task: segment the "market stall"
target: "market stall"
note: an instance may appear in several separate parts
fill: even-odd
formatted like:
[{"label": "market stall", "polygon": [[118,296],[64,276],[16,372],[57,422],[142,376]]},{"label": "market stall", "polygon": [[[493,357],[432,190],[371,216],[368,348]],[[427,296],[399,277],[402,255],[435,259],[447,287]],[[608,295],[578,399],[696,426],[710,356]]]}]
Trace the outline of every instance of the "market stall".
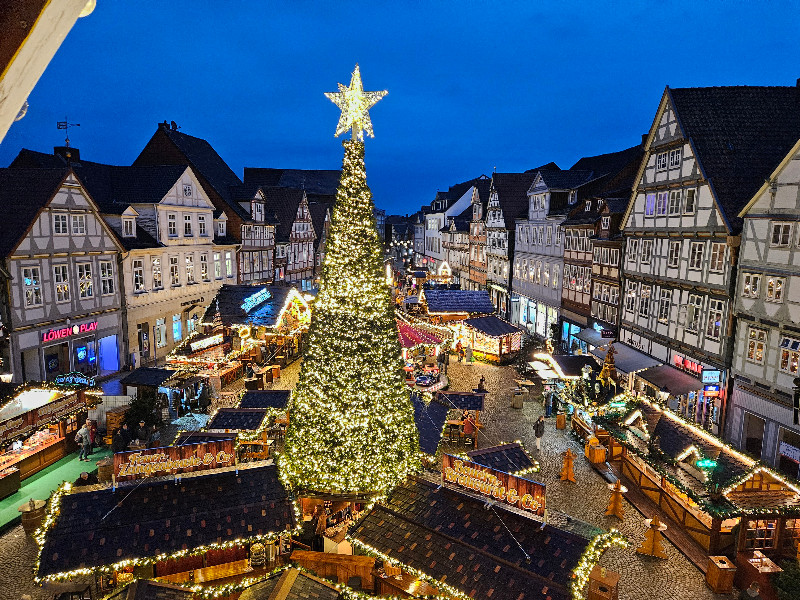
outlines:
[{"label": "market stall", "polygon": [[19,388],[0,408],[0,498],[14,493],[19,488],[20,482],[59,460],[77,449],[75,434],[86,418],[88,408],[95,403],[95,397],[84,390],[58,390],[53,387],[39,388],[31,384]]},{"label": "market stall", "polygon": [[491,301],[488,291],[483,290],[424,289],[419,292],[419,301],[424,308],[425,312],[430,319],[442,322],[461,321],[471,316],[488,315],[494,313],[495,309]]},{"label": "market stall", "polygon": [[265,460],[270,458],[274,439],[270,439],[268,432],[270,417],[270,411],[266,409],[246,408],[221,408],[214,414],[206,427],[206,431],[214,433],[238,433],[238,458],[243,462],[254,460]]},{"label": "market stall", "polygon": [[522,331],[516,327],[494,315],[481,317],[469,318],[453,326],[456,340],[461,340],[462,344],[472,348],[473,356],[492,362],[503,363],[515,358],[521,349],[522,337]]},{"label": "market stall", "polygon": [[756,575],[752,571],[748,579],[746,566],[757,551],[773,561],[797,556],[800,539],[800,486],[736,450],[708,432],[655,403],[641,397],[637,400],[630,397],[625,409],[596,418],[610,433],[609,456],[629,487],[639,490],[681,527],[703,552],[710,556],[725,555],[735,558],[742,574],[737,573],[737,587],[746,588]]}]

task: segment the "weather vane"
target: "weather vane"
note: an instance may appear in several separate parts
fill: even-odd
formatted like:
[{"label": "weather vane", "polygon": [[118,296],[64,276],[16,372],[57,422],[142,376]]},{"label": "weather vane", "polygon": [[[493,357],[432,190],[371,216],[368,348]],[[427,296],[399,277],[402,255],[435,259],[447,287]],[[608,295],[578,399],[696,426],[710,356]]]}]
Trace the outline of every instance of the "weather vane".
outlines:
[{"label": "weather vane", "polygon": [[81,124],[73,123],[69,123],[67,118],[65,115],[65,121],[57,121],[57,129],[61,130],[62,129],[66,131],[65,136],[65,143],[66,147],[69,147],[70,143],[68,132],[69,127],[77,127]]},{"label": "weather vane", "polygon": [[370,137],[374,137],[372,125],[368,110],[389,92],[385,90],[369,92],[364,91],[358,64],[357,64],[351,78],[350,85],[346,88],[342,83],[338,84],[339,92],[331,93],[325,93],[326,97],[336,104],[342,110],[335,134],[335,138],[352,129],[352,139],[363,141],[364,130]]}]

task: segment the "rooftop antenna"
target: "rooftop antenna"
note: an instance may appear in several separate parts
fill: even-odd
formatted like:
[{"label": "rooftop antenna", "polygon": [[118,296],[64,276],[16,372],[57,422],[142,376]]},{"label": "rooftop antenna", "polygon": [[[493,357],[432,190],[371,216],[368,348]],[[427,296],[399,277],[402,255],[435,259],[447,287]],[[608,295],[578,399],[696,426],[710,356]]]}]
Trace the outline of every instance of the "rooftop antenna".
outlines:
[{"label": "rooftop antenna", "polygon": [[77,127],[81,124],[73,123],[69,123],[67,118],[65,115],[65,121],[57,121],[57,129],[62,130],[62,129],[66,131],[65,136],[65,143],[66,147],[70,147],[70,142],[68,132],[69,127]]}]

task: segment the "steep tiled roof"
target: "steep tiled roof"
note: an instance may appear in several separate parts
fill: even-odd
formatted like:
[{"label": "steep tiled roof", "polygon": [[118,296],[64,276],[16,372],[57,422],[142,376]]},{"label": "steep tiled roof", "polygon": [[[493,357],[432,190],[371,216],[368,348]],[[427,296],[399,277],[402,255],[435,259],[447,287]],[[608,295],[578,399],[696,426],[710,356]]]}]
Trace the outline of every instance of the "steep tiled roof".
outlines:
[{"label": "steep tiled roof", "polygon": [[437,192],[437,200],[443,200],[447,202],[446,207],[449,207],[454,202],[460,198],[470,189],[474,186],[480,186],[491,182],[491,179],[485,175],[480,175],[479,177],[450,186],[447,191],[441,191]]},{"label": "steep tiled roof", "polygon": [[254,468],[224,471],[200,476],[184,477],[177,486],[173,480],[133,482],[120,486],[114,493],[109,488],[85,492],[74,492],[62,498],[58,516],[48,532],[42,549],[39,575],[44,576],[86,568],[96,568],[126,560],[169,554],[217,543],[263,536],[283,531],[286,524],[293,524],[293,512],[286,492],[280,482],[275,465]]},{"label": "steep tiled roof", "polygon": [[492,179],[491,186],[497,193],[498,201],[503,213],[506,229],[515,230],[515,219],[527,216],[529,203],[527,192],[536,176],[536,172],[526,172],[524,173],[494,173]]},{"label": "steep tiled roof", "polygon": [[590,157],[584,157],[577,161],[570,169],[577,171],[583,170],[592,172],[597,176],[612,174],[617,173],[633,160],[638,159],[640,161],[643,154],[643,150],[641,144],[619,151]]},{"label": "steep tiled roof", "polygon": [[340,592],[333,584],[293,568],[289,568],[273,575],[262,581],[245,588],[239,597],[240,600],[339,600]]},{"label": "steep tiled roof", "polygon": [[424,290],[424,295],[429,313],[467,313],[471,314],[484,313],[494,313],[494,308],[487,290]]},{"label": "steep tiled roof", "polygon": [[192,600],[194,593],[188,588],[174,584],[156,581],[146,580],[139,579],[126,586],[109,597],[107,600]]},{"label": "steep tiled roof", "polygon": [[551,190],[573,190],[600,176],[593,171],[589,170],[562,170],[560,171],[544,171],[540,172],[542,179],[547,187]]},{"label": "steep tiled roof", "polygon": [[539,171],[546,170],[551,171],[555,170],[556,171],[561,169],[556,163],[552,161],[544,165],[531,169],[524,171],[527,173],[535,173]]},{"label": "steep tiled roof", "polygon": [[415,421],[418,429],[420,449],[427,454],[432,455],[436,454],[442,435],[444,424],[446,420],[449,408],[437,402],[431,402],[426,404],[420,396],[412,393],[411,398],[413,404]]},{"label": "steep tiled roof", "polygon": [[46,206],[59,189],[68,172],[68,168],[63,167],[55,169],[0,169],[0,230],[0,256],[6,256],[14,249],[33,222],[39,211]]},{"label": "steep tiled roof", "polygon": [[267,414],[267,409],[247,408],[220,408],[213,418],[207,425],[207,430],[211,431],[216,430],[249,431],[254,431],[259,429]]},{"label": "steep tiled roof", "polygon": [[730,230],[737,233],[741,230],[742,221],[737,215],[755,193],[800,137],[800,89],[796,87],[739,87],[667,88],[667,93],[675,108],[681,127],[694,146],[705,176],[709,179]]},{"label": "steep tiled roof", "polygon": [[387,499],[373,507],[351,532],[351,537],[374,548],[393,559],[423,572],[431,578],[453,586],[471,597],[495,600],[568,600],[571,596],[569,588],[573,572],[589,540],[548,525],[541,526],[528,518],[505,510],[499,503],[491,510],[486,510],[485,502],[426,481],[411,478],[391,492]]},{"label": "steep tiled roof", "polygon": [[304,191],[300,189],[275,187],[261,187],[265,197],[265,207],[267,212],[273,216],[273,220],[277,223],[276,228],[275,239],[277,243],[284,243],[288,242],[292,230],[292,226],[297,216],[298,210],[304,195]]},{"label": "steep tiled roof", "polygon": [[311,194],[335,195],[342,172],[338,170],[315,170],[244,167],[244,181],[271,187],[285,187],[302,189]]},{"label": "steep tiled roof", "polygon": [[[224,284],[220,289],[215,297],[207,308],[201,321],[205,323],[212,323],[218,302],[221,319],[224,325],[239,324],[259,325],[266,327],[272,327],[276,325],[281,310],[290,292],[293,288],[289,286],[265,286],[231,285]],[[243,301],[265,287],[272,296],[248,312],[242,308]]]}]

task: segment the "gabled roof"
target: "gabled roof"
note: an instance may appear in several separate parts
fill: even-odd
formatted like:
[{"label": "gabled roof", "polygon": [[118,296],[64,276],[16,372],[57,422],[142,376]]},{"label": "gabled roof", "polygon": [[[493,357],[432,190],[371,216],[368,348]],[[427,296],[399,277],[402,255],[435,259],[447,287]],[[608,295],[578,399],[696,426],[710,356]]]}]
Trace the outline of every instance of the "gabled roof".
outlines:
[{"label": "gabled roof", "polygon": [[618,173],[632,161],[641,160],[643,154],[643,150],[641,144],[623,150],[579,159],[569,170],[582,171],[583,170],[592,172],[599,176]]},{"label": "gabled roof", "polygon": [[291,395],[291,390],[251,390],[244,393],[239,404],[238,408],[259,408],[266,409],[270,408],[283,409],[287,407],[289,399]]},{"label": "gabled roof", "polygon": [[24,169],[10,168],[0,169],[0,220],[2,232],[0,236],[0,256],[8,256],[16,247],[32,225],[40,210],[46,206],[57,192],[70,170],[62,166],[61,168],[47,169]]},{"label": "gabled roof", "polygon": [[[178,164],[188,165],[210,185],[220,198],[241,218],[246,221],[251,219],[250,214],[231,198],[231,189],[239,186],[243,183],[234,172],[206,140],[172,129],[166,122],[160,124],[151,139],[134,162],[134,166],[145,165]],[[177,151],[177,155],[173,152],[165,152],[158,141],[165,140]]]},{"label": "gabled roof", "polygon": [[542,180],[549,190],[574,190],[584,185],[599,176],[592,170],[563,170],[559,171],[543,171],[539,172]]},{"label": "gabled roof", "polygon": [[491,337],[500,337],[509,334],[522,332],[520,329],[494,315],[487,315],[489,316],[465,319],[464,324]]},{"label": "gabled roof", "polygon": [[692,144],[705,177],[709,180],[721,211],[730,231],[736,233],[741,230],[742,222],[739,213],[800,137],[800,89],[796,86],[753,87],[747,86],[728,87],[680,88],[666,88],[665,93],[675,109],[681,128]]},{"label": "gabled roof", "polygon": [[321,202],[309,202],[308,206],[316,238],[314,242],[315,248],[317,247],[322,238],[326,213],[331,210],[333,205]]},{"label": "gabled roof", "polygon": [[507,510],[499,502],[490,510],[486,510],[485,502],[454,490],[412,477],[392,491],[386,499],[375,505],[349,534],[352,539],[374,548],[391,559],[421,571],[431,579],[455,587],[469,597],[496,600],[569,600],[572,575],[589,543],[587,539],[549,525],[542,525],[526,517]]},{"label": "gabled roof", "polygon": [[526,216],[528,212],[529,200],[527,193],[536,176],[536,172],[526,172],[524,173],[494,173],[491,182],[491,189],[496,191],[499,204],[502,211],[506,229],[515,230],[515,219]]},{"label": "gabled roof", "polygon": [[[470,180],[452,185],[447,191],[437,191],[436,200],[445,201],[445,210],[454,202],[461,198],[465,193],[473,187],[481,185],[481,182],[491,182],[490,178],[484,174]],[[432,203],[431,205],[431,210],[433,210]]]},{"label": "gabled roof", "polygon": [[422,291],[427,305],[428,314],[436,314],[465,313],[463,314],[493,313],[495,309],[491,301],[488,291],[484,290],[437,290],[431,289]]},{"label": "gabled roof", "polygon": [[271,214],[273,219],[276,223],[275,234],[275,239],[276,243],[284,243],[289,242],[289,238],[292,230],[292,226],[296,219],[299,207],[304,197],[305,192],[302,189],[274,187],[261,187],[265,197],[265,208],[267,212]]},{"label": "gabled roof", "polygon": [[534,468],[538,464],[530,458],[530,457],[520,443],[516,443],[505,444],[477,450],[468,451],[466,454],[472,462],[493,469],[510,474],[514,474]]},{"label": "gabled roof", "polygon": [[341,597],[341,593],[334,584],[306,573],[302,572],[295,568],[289,568],[283,571],[270,576],[264,580],[246,587],[241,593],[238,600],[337,600]]},{"label": "gabled roof", "polygon": [[[213,544],[264,537],[284,531],[286,524],[294,525],[294,516],[290,501],[281,483],[275,466],[259,467],[212,472],[206,475],[183,477],[179,485],[172,480],[135,481],[121,486],[114,492],[107,488],[85,492],[75,491],[62,497],[58,514],[44,541],[39,568],[40,577],[82,569],[97,569],[123,561],[173,554],[185,549],[190,551]],[[124,508],[116,508],[121,501]]]},{"label": "gabled roof", "polygon": [[544,165],[531,169],[524,171],[527,173],[535,173],[543,170],[554,171],[560,170],[560,167],[554,162],[552,161]]},{"label": "gabled roof", "polygon": [[335,195],[338,187],[341,175],[341,170],[316,170],[244,167],[244,181],[271,187],[285,187],[302,189],[311,194]]}]

